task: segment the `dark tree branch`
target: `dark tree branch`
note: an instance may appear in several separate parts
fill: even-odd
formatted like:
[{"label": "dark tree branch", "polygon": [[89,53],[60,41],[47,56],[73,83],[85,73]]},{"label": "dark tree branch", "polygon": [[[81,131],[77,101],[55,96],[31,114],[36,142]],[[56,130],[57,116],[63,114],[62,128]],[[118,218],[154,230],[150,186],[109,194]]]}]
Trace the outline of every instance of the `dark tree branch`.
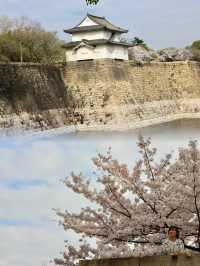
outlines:
[{"label": "dark tree branch", "polygon": [[127,213],[126,216],[130,218],[131,218],[131,215],[128,209],[124,206],[116,195],[114,191],[112,189],[110,185],[108,183],[108,186],[110,190],[110,191],[114,196],[116,200],[123,210],[124,208]]},{"label": "dark tree branch", "polygon": [[195,151],[194,150],[193,157],[193,161],[194,161],[193,165],[193,169],[192,173],[193,175],[193,179],[194,187],[193,185],[194,201],[195,207],[198,220],[198,232],[197,241],[200,249],[200,214],[197,203],[197,198],[196,183],[196,177],[195,175],[196,169],[195,165],[196,166],[195,162],[196,164],[197,159],[195,155]]},{"label": "dark tree branch", "polygon": [[179,207],[172,209],[166,216],[166,218],[169,218],[178,208]]},{"label": "dark tree branch", "polygon": [[146,158],[148,167],[150,171],[152,178],[152,180],[155,180],[155,176],[152,169],[148,155],[146,148],[147,147],[144,147],[145,157]]},{"label": "dark tree branch", "polygon": [[200,248],[192,247],[194,246],[189,246],[185,244],[184,243],[184,247],[190,250],[191,250],[195,251],[200,252]]},{"label": "dark tree branch", "polygon": [[150,208],[154,213],[158,214],[157,209],[156,211],[155,206],[153,206],[148,202],[147,201],[139,190],[136,188],[137,191],[136,191],[139,198],[149,207],[150,207]]}]

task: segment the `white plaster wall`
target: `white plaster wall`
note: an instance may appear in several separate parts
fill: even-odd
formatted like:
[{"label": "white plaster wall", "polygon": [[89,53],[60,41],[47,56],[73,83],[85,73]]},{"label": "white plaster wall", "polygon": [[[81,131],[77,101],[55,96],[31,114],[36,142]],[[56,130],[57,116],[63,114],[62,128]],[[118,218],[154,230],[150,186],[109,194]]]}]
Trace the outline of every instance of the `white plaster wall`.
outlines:
[{"label": "white plaster wall", "polygon": [[77,26],[81,27],[84,26],[88,26],[99,25],[93,21],[88,17],[82,22],[82,23]]},{"label": "white plaster wall", "polygon": [[68,50],[66,53],[66,60],[69,61],[74,61],[83,60],[92,59],[105,58],[105,48],[102,46],[97,46],[96,48],[92,49],[91,49],[87,47],[81,47],[78,49],[74,51],[72,50]]},{"label": "white plaster wall", "polygon": [[110,46],[106,46],[107,56],[107,58],[119,59],[128,60],[128,47],[117,45],[108,45]]},{"label": "white plaster wall", "polygon": [[67,50],[66,53],[66,61],[74,61],[92,59],[107,59],[105,58],[113,59],[117,59],[128,60],[128,51],[127,47],[120,46],[116,45],[111,46],[105,45],[98,45],[97,47],[93,49],[86,47],[81,47],[78,49],[74,51],[72,50]]},{"label": "white plaster wall", "polygon": [[118,33],[115,33],[113,36],[112,40],[114,41],[118,41],[119,43],[120,39],[120,35],[122,34]]},{"label": "white plaster wall", "polygon": [[100,30],[100,31],[87,32],[75,33],[72,34],[72,41],[80,41],[84,39],[88,40],[105,39],[109,39],[111,36],[111,32],[107,31]]}]

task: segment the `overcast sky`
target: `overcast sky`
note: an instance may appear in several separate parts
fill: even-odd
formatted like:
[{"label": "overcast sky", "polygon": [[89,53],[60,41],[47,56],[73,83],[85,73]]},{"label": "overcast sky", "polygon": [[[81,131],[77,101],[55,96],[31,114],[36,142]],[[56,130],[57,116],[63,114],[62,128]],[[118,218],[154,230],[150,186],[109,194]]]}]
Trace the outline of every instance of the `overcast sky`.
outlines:
[{"label": "overcast sky", "polygon": [[[68,240],[72,245],[77,243],[76,237],[71,233],[66,233],[62,228],[58,226],[56,215],[52,208],[59,208],[63,210],[67,209],[68,211],[79,212],[81,208],[88,205],[86,201],[69,190],[60,182],[73,171],[76,173],[82,172],[84,176],[94,179],[92,163],[91,158],[96,156],[98,152],[105,153],[111,145],[113,155],[122,163],[126,163],[132,168],[136,159],[139,156],[136,145],[137,139],[136,133],[132,132],[124,132],[116,133],[100,133],[92,134],[87,133],[68,135],[66,134],[49,136],[44,133],[33,136],[3,137],[0,138],[0,232],[1,239],[0,244],[0,266],[45,266],[50,265],[49,261],[55,257],[59,257],[60,252],[64,249],[64,240]],[[199,128],[186,128],[176,127],[172,128],[164,125],[162,126],[156,126],[151,129],[147,129],[142,131],[145,136],[151,136],[153,140],[153,145],[158,148],[159,154],[164,154],[173,150],[177,151],[177,146],[182,146],[188,143],[189,138],[200,140],[200,135]]]},{"label": "overcast sky", "polygon": [[[87,174],[91,169],[91,157],[95,156],[97,150],[105,150],[111,145],[117,158],[127,162],[134,160],[136,139],[131,132],[127,135],[123,133],[116,137],[110,136],[94,138],[65,136],[61,138],[27,138],[22,137],[16,138],[0,138],[0,234],[1,238],[0,245],[0,266],[41,266],[44,261],[47,266],[50,259],[58,255],[64,246],[64,239],[75,241],[72,235],[65,234],[55,221],[56,217],[52,209],[59,207],[63,209],[73,206],[74,210],[79,210],[83,202],[66,190],[59,180],[64,178],[73,170]],[[67,35],[63,34],[62,30],[73,26],[80,22],[87,12],[106,17],[116,25],[129,29],[129,37],[138,36],[146,41],[151,47],[156,48],[175,46],[180,47],[190,44],[193,40],[200,39],[200,1],[196,0],[171,0],[165,1],[151,0],[99,0],[102,2],[96,7],[87,7],[84,0],[61,0],[57,1],[37,0],[0,0],[0,16],[7,16],[14,18],[21,16],[26,16],[41,23],[45,29],[58,32],[59,36],[67,39]],[[165,129],[162,133],[160,129],[153,133],[155,145],[165,152],[167,147],[169,151],[186,140],[192,133],[184,131],[186,135],[172,132],[168,135]],[[199,138],[199,128],[194,135]]]},{"label": "overcast sky", "polygon": [[69,28],[77,24],[85,16],[87,12],[100,16],[104,16],[116,25],[129,29],[128,37],[131,38],[137,36],[145,40],[149,46],[156,49],[170,47],[184,47],[190,44],[195,40],[200,39],[200,33],[199,29],[200,21],[200,1],[198,0],[140,0],[100,0],[99,5],[90,7],[85,4],[85,0],[61,0],[57,1],[41,0],[28,0],[24,1],[20,0],[0,0],[0,15],[4,15],[14,18],[12,17],[26,16],[41,23],[44,28],[51,31],[57,31],[60,37],[67,40],[67,35],[63,33],[63,28]]}]

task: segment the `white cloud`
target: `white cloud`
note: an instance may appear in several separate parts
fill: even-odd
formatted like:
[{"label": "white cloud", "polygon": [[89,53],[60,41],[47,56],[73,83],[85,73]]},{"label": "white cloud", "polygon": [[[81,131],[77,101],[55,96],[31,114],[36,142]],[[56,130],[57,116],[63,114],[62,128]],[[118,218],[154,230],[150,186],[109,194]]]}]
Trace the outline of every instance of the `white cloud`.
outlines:
[{"label": "white cloud", "polygon": [[33,266],[37,265],[40,266],[44,263],[47,263],[44,265],[49,265],[49,261],[54,258],[60,256],[59,252],[63,250],[64,246],[64,234],[61,228],[55,228],[48,226],[34,227],[22,226],[24,227],[16,226],[0,226],[0,233],[1,237],[0,246],[1,255],[0,266],[3,266],[7,265],[12,266],[26,266],[24,265]]},{"label": "white cloud", "polygon": [[1,187],[0,188],[1,195],[0,198],[1,203],[0,216],[7,219],[20,220],[29,220],[36,224],[40,224],[53,221],[56,217],[55,213],[51,208],[59,208],[63,210],[67,208],[71,211],[78,211],[82,207],[83,207],[86,201],[85,201],[70,190],[63,185],[65,184],[59,184],[48,187],[30,187],[23,190],[14,190],[9,188]]}]

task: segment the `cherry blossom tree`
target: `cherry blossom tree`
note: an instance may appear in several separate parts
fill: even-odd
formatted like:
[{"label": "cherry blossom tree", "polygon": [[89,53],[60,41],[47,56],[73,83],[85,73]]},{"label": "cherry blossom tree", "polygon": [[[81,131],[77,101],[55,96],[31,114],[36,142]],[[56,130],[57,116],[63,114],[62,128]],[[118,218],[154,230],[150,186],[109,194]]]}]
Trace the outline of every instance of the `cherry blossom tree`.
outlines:
[{"label": "cherry blossom tree", "polygon": [[[76,265],[76,262],[81,258],[118,257],[125,256],[140,256],[160,253],[162,242],[166,237],[166,233],[169,226],[174,225],[180,228],[182,238],[186,247],[200,252],[200,152],[197,141],[190,141],[187,148],[180,148],[176,159],[172,158],[172,154],[167,154],[164,158],[159,161],[156,158],[156,149],[152,147],[150,139],[145,140],[140,136],[138,143],[138,148],[142,158],[135,162],[131,171],[126,164],[121,164],[113,158],[110,148],[105,155],[100,154],[92,160],[97,170],[96,175],[98,186],[92,183],[83,176],[74,174],[64,180],[64,184],[75,192],[83,196],[91,202],[91,206],[82,209],[79,214],[56,210],[57,214],[60,218],[60,222],[65,230],[73,230],[76,234],[80,235],[80,247],[76,248],[67,244],[62,259],[54,259],[56,265]],[[89,240],[91,238],[95,240],[95,244]]]}]

